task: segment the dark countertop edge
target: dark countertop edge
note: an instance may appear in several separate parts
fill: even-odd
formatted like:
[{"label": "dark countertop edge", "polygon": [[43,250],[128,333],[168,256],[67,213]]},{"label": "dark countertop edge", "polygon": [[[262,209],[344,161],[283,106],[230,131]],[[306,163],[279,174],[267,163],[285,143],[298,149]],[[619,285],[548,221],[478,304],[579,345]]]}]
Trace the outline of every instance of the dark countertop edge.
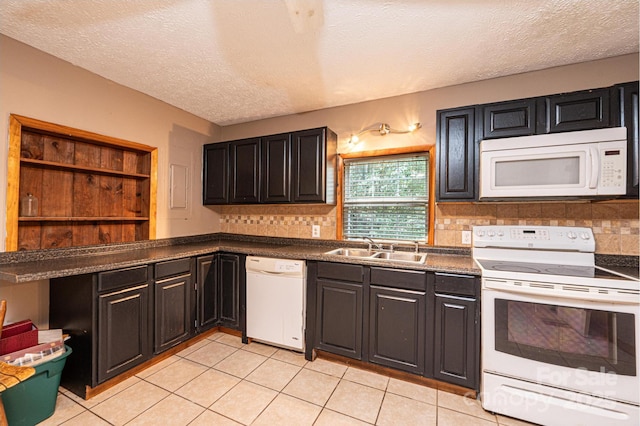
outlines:
[{"label": "dark countertop edge", "polygon": [[595,261],[596,265],[601,266],[609,266],[613,267],[615,266],[636,268],[640,268],[640,256],[618,255],[595,254]]},{"label": "dark countertop edge", "polygon": [[[209,234],[125,243],[80,247],[0,253],[0,280],[18,283],[92,273],[137,266],[169,260],[203,255],[219,252],[229,252],[247,255],[307,260],[326,261],[417,270],[445,272],[480,275],[480,271],[471,258],[471,250],[467,248],[421,246],[419,252],[428,254],[426,264],[407,263],[398,261],[370,260],[359,258],[346,258],[341,256],[324,254],[325,252],[338,247],[367,247],[367,243],[356,241],[327,240],[284,238],[222,233]],[[28,262],[39,262],[55,259],[64,264],[64,259],[71,261],[80,261],[84,258],[92,258],[150,249],[167,247],[167,250],[156,254],[124,261],[109,262],[108,258],[102,263],[85,266],[62,267],[58,269],[34,268],[40,270],[32,273],[21,273],[11,272],[12,268]],[[638,268],[639,256],[608,255],[596,254],[596,265],[614,268]],[[413,244],[400,244],[395,248],[399,251],[413,251]],[[447,265],[446,258],[469,266]],[[198,243],[198,247],[191,246]]]},{"label": "dark countertop edge", "polygon": [[[335,255],[326,255],[325,252],[337,247],[367,247],[365,243],[351,241],[294,239],[218,233],[130,243],[70,248],[16,252],[0,253],[0,280],[18,283],[92,273],[137,266],[169,260],[203,255],[219,252],[229,252],[248,255],[308,260],[328,261],[418,270],[447,272],[479,275],[480,271],[470,258],[471,250],[463,248],[435,247],[422,246],[419,251],[428,253],[426,264],[407,263],[403,262],[346,258]],[[56,269],[36,268],[40,272],[26,273],[10,272],[11,267],[17,267],[24,263],[55,259],[59,260],[80,261],[84,258],[134,251],[160,247],[174,248],[174,252],[123,261],[111,262],[107,259],[102,263],[90,265]],[[469,263],[470,267],[433,264],[430,260],[441,257],[454,259],[458,258],[460,263]],[[188,245],[211,242],[210,246],[194,248]],[[408,250],[410,246],[397,245],[398,251]],[[239,246],[235,243],[257,244],[257,248],[243,244]],[[260,244],[270,246],[259,248]]]},{"label": "dark countertop edge", "polygon": [[194,243],[198,242],[215,241],[219,240],[221,234],[203,234],[200,235],[141,241],[125,243],[120,243],[52,249],[44,249],[6,252],[0,253],[0,265],[6,264],[45,260],[100,254],[111,252],[125,251]]}]

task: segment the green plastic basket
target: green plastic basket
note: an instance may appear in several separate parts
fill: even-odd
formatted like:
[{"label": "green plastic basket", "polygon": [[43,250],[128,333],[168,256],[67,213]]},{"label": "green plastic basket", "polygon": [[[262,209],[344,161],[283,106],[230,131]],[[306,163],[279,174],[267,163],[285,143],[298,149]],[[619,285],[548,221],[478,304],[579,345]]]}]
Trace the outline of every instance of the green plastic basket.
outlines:
[{"label": "green plastic basket", "polygon": [[35,425],[54,414],[58,390],[62,373],[66,360],[72,349],[65,345],[66,352],[53,360],[43,363],[35,367],[36,372],[32,377],[4,391],[0,396],[3,402],[9,426]]}]

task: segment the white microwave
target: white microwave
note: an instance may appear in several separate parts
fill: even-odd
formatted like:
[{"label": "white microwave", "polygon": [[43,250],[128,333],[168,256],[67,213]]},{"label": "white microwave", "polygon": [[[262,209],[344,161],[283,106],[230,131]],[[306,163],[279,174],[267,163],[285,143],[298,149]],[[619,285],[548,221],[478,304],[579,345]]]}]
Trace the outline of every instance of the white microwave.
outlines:
[{"label": "white microwave", "polygon": [[626,127],[600,129],[499,139],[483,140],[480,144],[480,190],[479,199],[484,200],[512,200],[528,198],[551,199],[563,198],[596,197],[626,194],[627,158]]}]

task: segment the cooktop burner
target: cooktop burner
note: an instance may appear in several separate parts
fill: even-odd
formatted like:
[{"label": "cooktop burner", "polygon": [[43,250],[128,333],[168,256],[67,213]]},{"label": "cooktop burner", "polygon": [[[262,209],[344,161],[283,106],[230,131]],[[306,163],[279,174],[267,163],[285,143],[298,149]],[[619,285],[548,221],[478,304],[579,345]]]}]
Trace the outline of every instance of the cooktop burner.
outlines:
[{"label": "cooktop burner", "polygon": [[521,273],[550,275],[569,276],[573,277],[594,278],[620,279],[625,280],[626,278],[600,269],[595,267],[574,265],[563,265],[521,262],[516,262],[497,260],[477,259],[477,262],[486,270],[502,271],[506,272]]}]

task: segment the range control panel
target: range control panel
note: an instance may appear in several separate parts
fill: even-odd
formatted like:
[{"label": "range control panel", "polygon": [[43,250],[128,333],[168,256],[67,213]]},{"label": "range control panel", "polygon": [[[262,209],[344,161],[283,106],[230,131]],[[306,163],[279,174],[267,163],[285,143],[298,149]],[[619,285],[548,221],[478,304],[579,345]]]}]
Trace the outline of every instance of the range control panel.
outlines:
[{"label": "range control panel", "polygon": [[587,252],[595,252],[595,240],[591,229],[584,227],[533,226],[519,226],[494,225],[490,226],[473,226],[473,247],[518,248],[544,250],[565,250]]}]

